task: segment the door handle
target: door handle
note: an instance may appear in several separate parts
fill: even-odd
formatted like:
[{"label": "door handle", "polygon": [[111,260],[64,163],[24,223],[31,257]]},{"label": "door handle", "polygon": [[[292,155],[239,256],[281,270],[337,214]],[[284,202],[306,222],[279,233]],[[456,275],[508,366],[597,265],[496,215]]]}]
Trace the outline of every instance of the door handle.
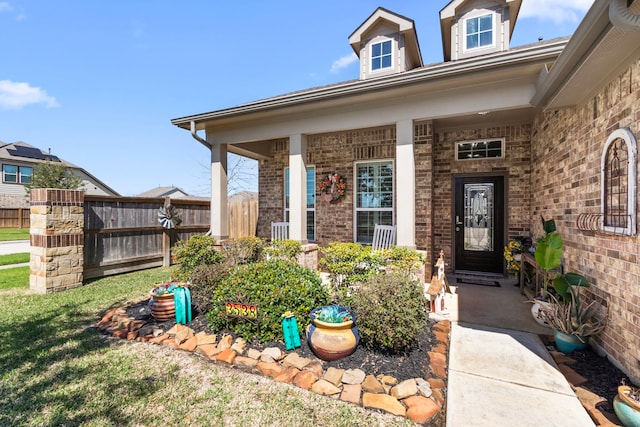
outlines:
[{"label": "door handle", "polygon": [[460,216],[456,215],[456,225],[461,225],[464,223],[460,222],[459,217]]}]

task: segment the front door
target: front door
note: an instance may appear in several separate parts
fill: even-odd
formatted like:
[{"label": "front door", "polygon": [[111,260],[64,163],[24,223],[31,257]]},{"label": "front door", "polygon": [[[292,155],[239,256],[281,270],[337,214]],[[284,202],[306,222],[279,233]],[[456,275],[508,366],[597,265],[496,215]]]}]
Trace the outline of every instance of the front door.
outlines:
[{"label": "front door", "polygon": [[504,176],[477,176],[475,177],[455,177],[454,196],[454,251],[455,257],[454,262],[455,270],[494,273],[503,274],[504,216]]}]

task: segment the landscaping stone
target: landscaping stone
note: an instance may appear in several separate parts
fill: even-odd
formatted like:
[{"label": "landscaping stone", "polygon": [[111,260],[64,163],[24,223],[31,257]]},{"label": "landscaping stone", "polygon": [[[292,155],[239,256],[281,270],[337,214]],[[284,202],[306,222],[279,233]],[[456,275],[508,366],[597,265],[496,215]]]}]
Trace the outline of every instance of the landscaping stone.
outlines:
[{"label": "landscaping stone", "polygon": [[238,356],[235,358],[234,365],[244,369],[251,370],[257,366],[258,362],[256,359],[249,358],[249,357],[242,356]]},{"label": "landscaping stone", "polygon": [[550,354],[558,365],[564,364],[568,365],[575,364],[576,360],[565,354],[561,352],[557,351],[550,351]]},{"label": "landscaping stone", "polygon": [[342,383],[347,384],[362,384],[365,378],[366,374],[362,370],[358,369],[349,369],[344,372],[342,379]]},{"label": "landscaping stone", "polygon": [[362,399],[362,405],[366,408],[370,408],[379,409],[392,414],[400,416],[406,416],[406,409],[397,399],[389,395],[385,394],[364,393]]},{"label": "landscaping stone", "polygon": [[273,360],[278,361],[282,359],[283,357],[282,351],[279,348],[275,347],[268,347],[270,348],[265,348],[262,352],[262,356],[268,356],[272,358]]},{"label": "landscaping stone", "polygon": [[296,353],[291,353],[283,359],[282,363],[284,367],[294,367],[300,370],[304,369],[311,361],[310,359],[301,357]]},{"label": "landscaping stone", "polygon": [[146,326],[146,321],[142,320],[133,320],[129,325],[129,330],[132,331],[136,331],[143,327],[145,324]]},{"label": "landscaping stone", "polygon": [[339,369],[334,367],[329,367],[322,377],[323,380],[327,381],[335,386],[339,386],[341,384],[343,375],[345,371],[343,369]]},{"label": "landscaping stone", "polygon": [[179,347],[180,349],[185,351],[192,352],[196,349],[197,345],[197,337],[193,336],[187,340],[182,343]]},{"label": "landscaping stone", "polygon": [[306,365],[304,369],[313,372],[316,376],[318,378],[322,377],[324,371],[322,363],[318,360],[313,360],[308,364]]},{"label": "landscaping stone", "polygon": [[173,338],[170,337],[163,341],[162,340],[162,345],[171,347],[176,348],[178,348],[178,345],[174,338]]},{"label": "landscaping stone", "polygon": [[132,340],[136,340],[138,336],[138,331],[131,331],[127,333],[126,339],[132,341]]},{"label": "landscaping stone", "polygon": [[311,389],[312,385],[318,380],[318,376],[313,372],[309,370],[302,370],[297,374],[293,380],[293,384],[298,387],[307,390]]},{"label": "landscaping stone", "polygon": [[191,338],[195,336],[195,335],[194,331],[190,328],[184,328],[177,332],[174,339],[175,339],[176,343],[181,344]]},{"label": "landscaping stone", "polygon": [[448,346],[449,338],[449,337],[448,333],[446,333],[439,331],[434,331],[435,336],[437,341],[442,343]]},{"label": "landscaping stone", "polygon": [[197,344],[199,346],[210,344],[216,344],[217,337],[214,333],[214,335],[209,335],[205,333],[202,334],[198,333],[200,334],[196,334]]},{"label": "landscaping stone", "polygon": [[432,397],[435,401],[441,410],[444,407],[445,399],[443,394],[441,390],[439,389],[432,389]]},{"label": "landscaping stone", "polygon": [[376,393],[385,393],[385,390],[381,383],[372,375],[367,375],[362,383],[362,388],[365,392]]},{"label": "landscaping stone", "polygon": [[439,389],[444,388],[446,384],[445,383],[443,379],[437,378],[430,378],[426,380],[431,388]]},{"label": "landscaping stone", "polygon": [[122,339],[126,339],[129,332],[128,329],[120,328],[116,330],[111,334],[116,338]]},{"label": "landscaping stone", "polygon": [[430,383],[422,378],[417,378],[415,379],[418,392],[418,394],[428,398],[432,395],[432,392]]},{"label": "landscaping stone", "polygon": [[281,373],[284,369],[278,364],[274,362],[269,363],[265,362],[258,362],[257,367],[263,375],[268,376],[275,376]]},{"label": "landscaping stone", "polygon": [[396,399],[401,400],[410,396],[415,396],[418,392],[418,390],[415,379],[410,379],[402,382],[392,388],[390,392],[391,396],[395,397]]},{"label": "landscaping stone", "polygon": [[336,395],[341,392],[340,388],[328,381],[323,379],[320,379],[312,385],[311,390],[316,393],[329,396]]},{"label": "landscaping stone", "polygon": [[157,337],[156,337],[149,342],[151,342],[155,344],[160,344],[165,340],[169,338],[169,336],[168,334],[164,334]]},{"label": "landscaping stone", "polygon": [[200,354],[209,358],[211,358],[218,354],[221,351],[218,351],[217,346],[214,344],[205,344],[196,347],[195,351]]},{"label": "landscaping stone", "polygon": [[234,350],[239,354],[243,354],[246,348],[246,342],[247,341],[242,338],[237,338],[233,345],[230,347]]},{"label": "landscaping stone", "polygon": [[216,357],[216,360],[224,362],[229,364],[233,364],[235,359],[237,355],[236,351],[230,348],[222,350]]},{"label": "landscaping stone", "polygon": [[585,384],[588,380],[584,377],[568,366],[563,364],[558,366],[560,371],[571,385],[575,387],[581,386],[581,385]]},{"label": "landscaping stone", "polygon": [[362,388],[360,384],[344,384],[342,392],[340,396],[340,400],[360,405],[360,399]]},{"label": "landscaping stone", "polygon": [[428,398],[420,396],[412,396],[402,401],[408,408],[405,415],[415,423],[423,424],[432,418],[440,409],[437,404]]},{"label": "landscaping stone", "polygon": [[380,374],[377,378],[381,383],[387,385],[394,386],[398,384],[398,380],[394,377],[387,375]]},{"label": "landscaping stone", "polygon": [[217,345],[219,349],[224,350],[231,348],[231,347],[233,343],[233,337],[229,335],[224,335],[220,340],[220,341]]},{"label": "landscaping stone", "polygon": [[284,368],[282,372],[274,377],[275,381],[291,384],[294,378],[300,371],[300,370],[292,367],[290,368]]},{"label": "landscaping stone", "polygon": [[260,351],[256,349],[250,348],[247,352],[247,357],[251,358],[252,359],[257,360],[260,358],[261,354],[261,352]]},{"label": "landscaping stone", "polygon": [[431,369],[435,375],[441,378],[446,378],[446,368],[447,366],[446,357],[444,354],[432,352],[428,352],[429,357],[430,361],[430,365]]}]

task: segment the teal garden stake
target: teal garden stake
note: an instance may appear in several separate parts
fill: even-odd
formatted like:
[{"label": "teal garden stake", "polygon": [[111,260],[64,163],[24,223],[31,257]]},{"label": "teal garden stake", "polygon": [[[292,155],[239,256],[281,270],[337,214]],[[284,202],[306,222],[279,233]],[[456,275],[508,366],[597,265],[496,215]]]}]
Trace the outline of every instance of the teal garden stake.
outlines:
[{"label": "teal garden stake", "polygon": [[283,317],[282,324],[283,332],[287,351],[288,350],[292,350],[296,348],[301,346],[300,335],[298,329],[297,321],[293,313],[288,311],[281,316]]},{"label": "teal garden stake", "polygon": [[183,286],[179,286],[174,289],[174,301],[175,307],[176,323],[185,324],[191,322],[192,318],[191,307],[191,300],[190,291],[188,287]]}]

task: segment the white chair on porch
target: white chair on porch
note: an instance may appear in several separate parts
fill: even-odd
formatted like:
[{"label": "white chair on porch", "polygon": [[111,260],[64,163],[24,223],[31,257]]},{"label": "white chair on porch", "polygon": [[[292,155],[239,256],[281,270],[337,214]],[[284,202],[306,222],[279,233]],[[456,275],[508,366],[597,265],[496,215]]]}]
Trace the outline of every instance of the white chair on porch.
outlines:
[{"label": "white chair on porch", "polygon": [[396,243],[396,225],[388,226],[390,225],[381,225],[375,224],[372,242],[372,247],[373,251],[388,249]]},{"label": "white chair on porch", "polygon": [[281,240],[288,239],[289,233],[289,222],[271,222],[271,240]]}]

